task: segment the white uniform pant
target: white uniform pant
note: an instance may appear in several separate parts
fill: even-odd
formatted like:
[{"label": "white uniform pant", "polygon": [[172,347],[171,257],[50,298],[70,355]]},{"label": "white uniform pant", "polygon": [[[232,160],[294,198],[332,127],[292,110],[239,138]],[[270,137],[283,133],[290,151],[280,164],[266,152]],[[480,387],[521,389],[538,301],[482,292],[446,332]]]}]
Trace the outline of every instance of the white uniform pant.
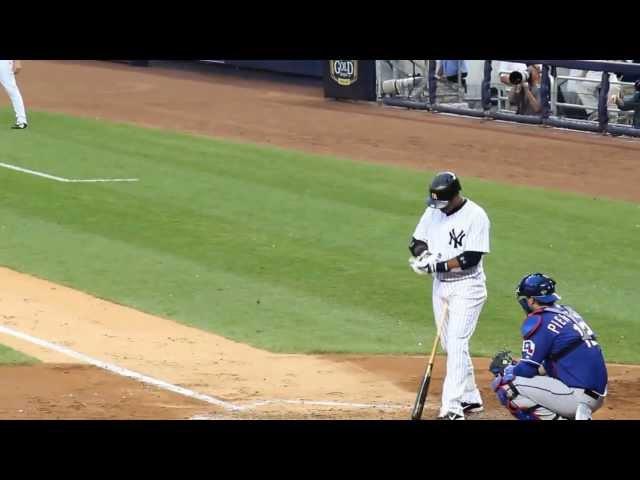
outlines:
[{"label": "white uniform pant", "polygon": [[[487,292],[483,274],[478,277],[455,281],[440,281],[434,278],[433,285],[433,306],[436,323],[441,323],[441,346],[447,355],[446,372],[443,388],[440,415],[445,415],[448,411],[463,415],[461,402],[482,404],[480,393],[476,385],[473,366],[469,352],[469,342],[474,331],[480,314],[487,297]],[[446,318],[442,318],[445,302],[448,306],[448,313]]]},{"label": "white uniform pant", "polygon": [[24,105],[22,97],[18,88],[13,70],[13,60],[0,60],[0,82],[6,91],[11,101],[16,117],[16,123],[27,123],[27,119]]}]

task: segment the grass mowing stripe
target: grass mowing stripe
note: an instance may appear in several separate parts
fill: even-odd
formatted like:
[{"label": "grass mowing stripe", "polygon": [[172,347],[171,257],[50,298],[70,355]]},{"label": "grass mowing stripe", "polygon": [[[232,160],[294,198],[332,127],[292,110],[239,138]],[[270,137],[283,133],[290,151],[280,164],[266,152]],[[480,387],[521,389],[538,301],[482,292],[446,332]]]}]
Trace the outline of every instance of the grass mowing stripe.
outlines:
[{"label": "grass mowing stripe", "polygon": [[[381,340],[391,328],[402,339],[406,351],[411,351],[417,341],[423,340],[429,331],[427,326],[413,331],[390,316],[370,311],[364,306],[343,305],[326,295],[313,295],[259,276],[250,277],[215,268],[197,261],[152,251],[123,242],[78,231],[65,237],[65,242],[53,240],[63,237],[66,227],[42,221],[23,222],[22,231],[15,232],[21,237],[27,239],[22,248],[35,249],[44,232],[53,238],[47,245],[25,261],[16,262],[9,258],[4,263],[17,270],[31,271],[43,262],[49,262],[51,275],[61,283],[72,285],[76,276],[91,276],[96,291],[111,290],[109,298],[117,298],[120,303],[134,305],[143,310],[179,320],[196,327],[208,328],[212,320],[229,335],[239,340],[258,345],[267,340],[275,351],[289,351],[288,346],[292,339],[302,342],[311,334],[319,341],[334,334],[326,331],[326,326],[336,316],[349,312],[349,320],[341,328],[342,337],[332,344],[336,352],[369,351],[367,346],[374,342],[384,346]],[[125,270],[132,262],[137,268],[115,283],[111,271]],[[161,279],[164,285],[162,289],[147,288],[142,295],[138,288],[149,284],[150,279]],[[75,254],[83,261],[77,262],[72,272],[67,267],[67,260]],[[92,260],[105,252],[112,252],[108,264]],[[370,318],[375,315],[378,320],[377,325],[370,325]],[[301,327],[292,330],[291,323]],[[415,333],[421,335],[416,341]]]},{"label": "grass mowing stripe", "polygon": [[[422,211],[429,173],[282,150],[126,126],[108,124],[34,113],[43,137],[58,138],[54,150],[44,152],[44,143],[12,145],[16,160],[46,156],[51,165],[74,171],[81,162],[87,173],[113,165],[143,179],[139,185],[56,185],[13,172],[0,172],[7,186],[0,209],[6,242],[0,253],[1,262],[114,300],[189,323],[267,349],[292,352],[344,351],[385,353],[425,351],[417,344],[433,334],[429,281],[414,275],[407,266],[407,242]],[[640,223],[640,205],[463,178],[464,192],[486,208],[492,220],[492,253],[486,258],[489,298],[472,343],[472,353],[488,355],[502,346],[519,349],[518,328],[522,315],[512,295],[517,281],[528,271],[543,270],[555,275],[564,298],[582,312],[599,335],[610,360],[637,361],[638,328],[633,307],[639,262],[633,254]],[[606,259],[626,258],[612,271]],[[68,140],[61,129],[74,131]],[[94,137],[96,156],[89,154]]]}]

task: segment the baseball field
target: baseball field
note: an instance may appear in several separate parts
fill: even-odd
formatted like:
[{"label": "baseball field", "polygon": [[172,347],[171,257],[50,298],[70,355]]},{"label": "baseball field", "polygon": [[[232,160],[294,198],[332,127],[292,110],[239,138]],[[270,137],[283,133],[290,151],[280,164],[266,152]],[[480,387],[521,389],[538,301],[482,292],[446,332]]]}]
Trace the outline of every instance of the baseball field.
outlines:
[{"label": "baseball field", "polygon": [[[27,131],[0,130],[0,239],[0,345],[0,418],[328,418],[407,419],[434,332],[429,279],[416,276],[408,267],[408,241],[423,210],[427,184],[435,171],[448,168],[460,174],[464,193],[484,207],[492,221],[491,253],[485,260],[489,297],[471,343],[478,379],[488,410],[474,418],[506,418],[489,389],[488,356],[505,347],[519,353],[522,312],[514,298],[515,285],[524,274],[539,270],[554,276],[564,301],[579,310],[598,335],[610,367],[609,399],[594,418],[639,418],[640,368],[637,283],[640,261],[635,254],[640,236],[640,141],[325,100],[319,87],[301,81],[288,84],[247,74],[146,69],[99,62],[26,61],[18,79],[30,115]],[[444,362],[438,358],[425,418],[436,417]],[[4,99],[0,119],[9,126],[13,115]]]}]

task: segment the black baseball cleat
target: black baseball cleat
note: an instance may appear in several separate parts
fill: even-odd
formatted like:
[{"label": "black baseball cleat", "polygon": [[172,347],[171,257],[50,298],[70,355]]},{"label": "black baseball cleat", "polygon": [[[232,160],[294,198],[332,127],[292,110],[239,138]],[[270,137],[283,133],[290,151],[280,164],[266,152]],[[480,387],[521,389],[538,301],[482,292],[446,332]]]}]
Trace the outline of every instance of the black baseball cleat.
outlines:
[{"label": "black baseball cleat", "polygon": [[464,414],[475,413],[479,413],[483,411],[484,409],[483,405],[479,403],[472,403],[462,402],[461,404]]},{"label": "black baseball cleat", "polygon": [[21,129],[25,129],[29,126],[28,125],[27,123],[17,123],[10,128],[14,129],[18,129],[17,130]]},{"label": "black baseball cleat", "polygon": [[449,412],[445,414],[445,415],[437,417],[437,420],[465,420],[465,416],[457,414],[453,412]]}]

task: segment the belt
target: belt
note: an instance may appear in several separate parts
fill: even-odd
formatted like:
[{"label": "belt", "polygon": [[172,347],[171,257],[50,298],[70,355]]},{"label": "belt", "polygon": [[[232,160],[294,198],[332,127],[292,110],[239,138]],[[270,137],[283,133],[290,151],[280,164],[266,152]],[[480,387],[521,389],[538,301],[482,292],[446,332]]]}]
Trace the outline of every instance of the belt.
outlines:
[{"label": "belt", "polygon": [[599,400],[601,397],[601,395],[600,395],[594,391],[589,389],[584,389],[584,393],[588,396],[596,400]]},{"label": "belt", "polygon": [[440,276],[444,278],[439,278],[436,275],[436,279],[442,282],[446,283],[455,282],[468,279],[477,278],[479,277],[479,271],[477,268],[465,274],[458,274],[461,276],[457,276],[457,272],[453,273],[447,272]]},{"label": "belt", "polygon": [[444,279],[439,279],[440,282],[446,283],[450,283],[457,282],[463,280],[474,278],[474,276],[466,276],[468,277],[463,277],[452,279],[442,280]]}]

